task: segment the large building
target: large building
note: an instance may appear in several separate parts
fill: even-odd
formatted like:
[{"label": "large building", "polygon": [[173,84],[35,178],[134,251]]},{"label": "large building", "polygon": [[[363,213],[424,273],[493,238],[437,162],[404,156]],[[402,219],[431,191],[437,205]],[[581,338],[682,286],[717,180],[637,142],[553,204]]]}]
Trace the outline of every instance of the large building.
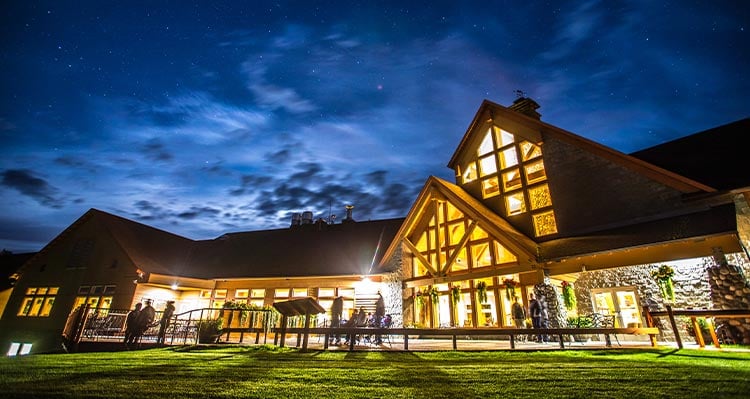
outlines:
[{"label": "large building", "polygon": [[[314,219],[309,212],[295,216],[289,229],[231,233],[212,240],[195,241],[97,210],[88,211],[23,266],[0,322],[0,349],[25,347],[35,352],[58,350],[60,333],[71,310],[85,303],[100,309],[128,309],[135,303],[151,298],[160,310],[168,300],[176,300],[177,313],[203,307],[221,307],[227,300],[262,306],[297,297],[313,297],[326,309],[336,296],[344,296],[346,310],[363,306],[370,309],[378,291],[382,292],[396,324],[437,327],[460,326],[513,326],[510,308],[516,298],[525,304],[531,292],[545,299],[552,327],[565,325],[567,317],[594,312],[611,315],[616,327],[643,323],[642,305],[660,307],[669,299],[675,307],[750,308],[750,288],[743,272],[750,272],[747,254],[750,176],[742,172],[737,139],[750,130],[749,118],[629,155],[617,151],[541,121],[535,101],[521,97],[509,108],[484,100],[447,165],[456,172],[454,183],[430,176],[405,219],[355,222],[350,207],[346,219],[336,224]],[[665,298],[650,272],[668,264],[674,271],[675,298]],[[562,286],[574,287],[576,306],[567,308],[562,301]],[[748,319],[736,321],[750,340]]]}]

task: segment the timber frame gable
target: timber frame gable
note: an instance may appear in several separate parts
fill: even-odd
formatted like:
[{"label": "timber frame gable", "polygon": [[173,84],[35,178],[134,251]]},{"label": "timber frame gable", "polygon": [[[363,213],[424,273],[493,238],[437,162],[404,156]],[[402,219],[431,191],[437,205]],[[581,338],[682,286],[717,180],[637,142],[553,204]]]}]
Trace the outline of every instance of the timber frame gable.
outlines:
[{"label": "timber frame gable", "polygon": [[534,270],[537,264],[537,244],[459,187],[432,175],[427,181],[384,257],[388,258],[390,254],[396,251],[397,246],[402,246],[404,258],[405,285],[414,287],[438,283],[524,272]]}]

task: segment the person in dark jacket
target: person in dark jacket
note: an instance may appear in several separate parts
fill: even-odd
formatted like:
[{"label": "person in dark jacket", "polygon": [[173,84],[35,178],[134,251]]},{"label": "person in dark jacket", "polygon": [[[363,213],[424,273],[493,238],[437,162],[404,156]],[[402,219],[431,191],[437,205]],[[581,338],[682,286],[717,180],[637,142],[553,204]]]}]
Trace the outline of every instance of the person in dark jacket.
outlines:
[{"label": "person in dark jacket", "polygon": [[174,305],[175,301],[171,300],[167,302],[166,306],[159,323],[160,327],[157,339],[157,344],[164,344],[165,342],[166,331],[168,327],[174,313],[175,309]]},{"label": "person in dark jacket", "polygon": [[142,307],[142,303],[137,303],[134,308],[134,309],[129,312],[126,318],[125,327],[124,343],[129,347],[134,343],[136,337],[139,330],[139,326],[137,322],[138,317],[140,313]]},{"label": "person in dark jacket", "polygon": [[[343,297],[339,296],[334,299],[331,308],[331,327],[337,328],[341,326],[341,321],[343,310]],[[337,334],[330,337],[331,343],[338,345],[340,344],[340,335]]]},{"label": "person in dark jacket", "polygon": [[[376,304],[376,308],[374,318],[374,325],[377,329],[383,327],[383,319],[385,315],[385,306],[384,299],[379,291],[378,294],[378,298]],[[379,334],[375,334],[375,344],[378,345],[382,344],[382,336]]]},{"label": "person in dark jacket", "polygon": [[[529,296],[529,311],[532,321],[532,325],[534,329],[538,329],[542,328],[542,306],[540,302],[536,299],[533,293]],[[537,342],[542,342],[543,338],[541,334],[537,334]]]}]

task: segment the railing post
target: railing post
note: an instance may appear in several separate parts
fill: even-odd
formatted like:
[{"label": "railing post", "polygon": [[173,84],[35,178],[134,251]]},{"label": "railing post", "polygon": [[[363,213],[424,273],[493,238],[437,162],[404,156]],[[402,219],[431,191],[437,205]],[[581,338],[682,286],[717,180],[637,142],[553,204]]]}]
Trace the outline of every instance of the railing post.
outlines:
[{"label": "railing post", "polygon": [[408,351],[408,334],[404,334],[404,350],[407,351]]},{"label": "railing post", "polygon": [[671,326],[675,335],[675,339],[679,349],[683,349],[683,345],[678,329],[672,308],[670,304],[667,304],[666,307]]},{"label": "railing post", "polygon": [[692,325],[696,338],[698,344],[700,348],[704,348],[705,347],[705,343],[699,323],[697,321],[697,317],[695,316],[691,316],[691,321]]},{"label": "railing post", "polygon": [[515,349],[515,343],[514,334],[510,334],[510,347],[511,349]]},{"label": "railing post", "polygon": [[717,337],[715,332],[715,328],[713,322],[710,318],[706,318],[706,322],[708,326],[709,330],[712,340],[713,343],[716,348],[720,348],[720,344]]},{"label": "railing post", "polygon": [[[655,322],[652,315],[651,314],[650,309],[648,305],[644,305],[642,306],[646,322],[646,326],[650,328],[655,327]],[[649,334],[650,339],[652,348],[657,346],[657,342],[656,335],[652,334]]]}]

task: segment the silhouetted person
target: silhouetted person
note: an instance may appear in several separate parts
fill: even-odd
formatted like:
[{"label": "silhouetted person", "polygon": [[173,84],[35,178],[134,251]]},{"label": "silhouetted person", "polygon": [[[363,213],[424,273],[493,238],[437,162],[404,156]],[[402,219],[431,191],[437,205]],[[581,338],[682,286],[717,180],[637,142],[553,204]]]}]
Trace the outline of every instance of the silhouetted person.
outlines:
[{"label": "silhouetted person", "polygon": [[526,313],[523,307],[524,306],[519,303],[517,295],[514,299],[514,302],[511,309],[512,316],[515,324],[517,328],[525,328]]},{"label": "silhouetted person", "polygon": [[155,310],[152,306],[152,301],[149,299],[145,301],[146,305],[141,311],[138,316],[136,320],[138,327],[137,335],[135,339],[139,343],[142,336],[152,325],[154,321],[155,317]]},{"label": "silhouetted person", "polygon": [[[377,329],[383,327],[383,319],[385,315],[385,305],[384,300],[380,292],[378,292],[378,298],[376,303],[376,307],[374,319],[374,325]],[[380,345],[382,342],[382,336],[379,334],[375,334],[375,344]]]},{"label": "silhouetted person", "polygon": [[159,323],[160,327],[157,339],[157,344],[165,344],[165,339],[166,331],[168,327],[175,310],[174,301],[170,299],[167,303]]},{"label": "silhouetted person", "polygon": [[139,331],[139,326],[137,320],[140,313],[142,307],[142,303],[137,303],[133,309],[127,315],[125,323],[125,328],[124,343],[129,347],[134,343]]},{"label": "silhouetted person", "polygon": [[[343,297],[340,296],[335,298],[332,304],[331,311],[331,327],[337,328],[341,326],[341,319],[343,311]],[[336,344],[336,345],[340,344],[340,336],[337,334],[331,336],[330,340]]]},{"label": "silhouetted person", "polygon": [[[532,325],[534,329],[538,329],[542,328],[542,310],[541,305],[537,299],[535,298],[534,294],[530,294],[529,309],[530,316],[532,320]],[[542,342],[542,337],[540,333],[537,337],[537,342]]]}]

